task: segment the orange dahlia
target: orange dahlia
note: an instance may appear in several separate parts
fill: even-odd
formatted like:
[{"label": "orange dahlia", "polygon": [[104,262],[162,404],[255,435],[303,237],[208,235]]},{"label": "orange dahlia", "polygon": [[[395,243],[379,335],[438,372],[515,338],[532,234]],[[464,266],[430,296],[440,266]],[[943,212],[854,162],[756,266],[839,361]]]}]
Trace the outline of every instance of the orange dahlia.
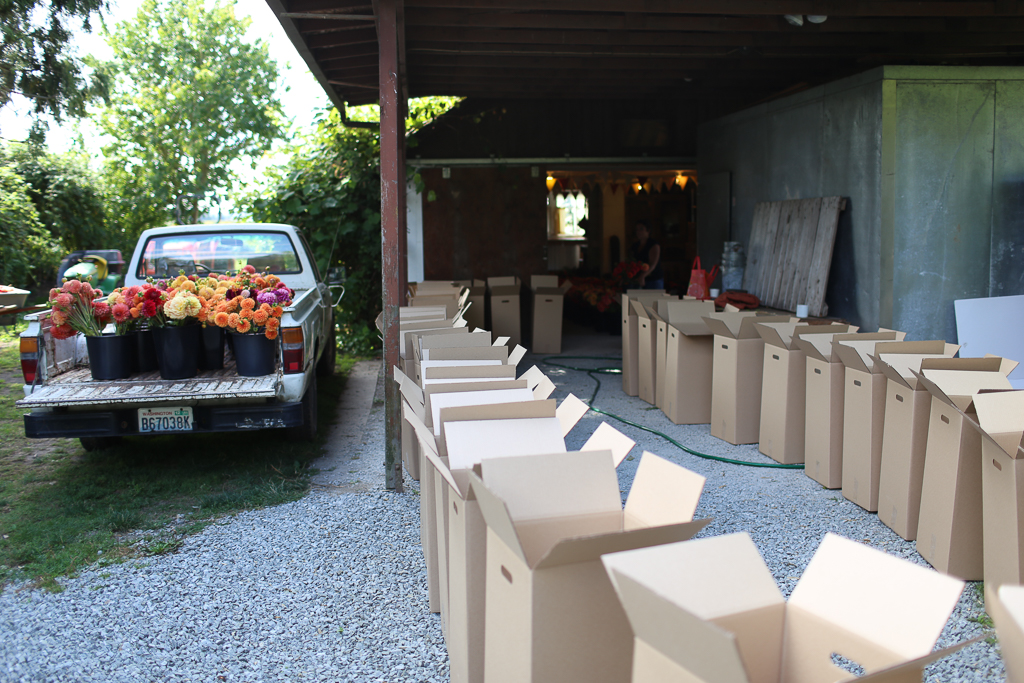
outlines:
[{"label": "orange dahlia", "polygon": [[214,322],[217,326],[222,328],[227,326],[229,321],[229,314],[223,311],[218,311],[214,316]]},{"label": "orange dahlia", "polygon": [[240,319],[236,327],[237,332],[244,334],[250,331],[251,327],[251,323],[246,319]]},{"label": "orange dahlia", "polygon": [[266,325],[269,329],[273,329],[275,330],[279,328],[280,324],[280,320],[275,318],[270,318],[266,321]]},{"label": "orange dahlia", "polygon": [[265,336],[272,341],[278,337],[278,330],[274,329],[268,327],[265,332]]},{"label": "orange dahlia", "polygon": [[255,310],[252,315],[252,320],[255,325],[261,326],[265,324],[269,318],[269,314],[265,311],[261,310]]},{"label": "orange dahlia", "polygon": [[271,316],[275,318],[281,318],[283,314],[283,310],[284,310],[282,306],[273,306],[271,309]]},{"label": "orange dahlia", "polygon": [[255,307],[256,303],[254,299],[246,298],[241,300],[241,307],[246,310],[251,310]]},{"label": "orange dahlia", "polygon": [[240,320],[239,316],[235,313],[230,313],[228,319],[228,324],[232,329],[236,328]]}]

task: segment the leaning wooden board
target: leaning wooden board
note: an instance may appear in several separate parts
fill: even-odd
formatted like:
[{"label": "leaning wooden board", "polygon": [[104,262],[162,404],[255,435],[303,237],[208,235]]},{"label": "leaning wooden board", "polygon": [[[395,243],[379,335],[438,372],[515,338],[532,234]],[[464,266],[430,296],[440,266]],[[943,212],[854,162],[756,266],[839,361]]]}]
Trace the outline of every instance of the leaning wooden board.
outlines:
[{"label": "leaning wooden board", "polygon": [[839,215],[845,208],[846,200],[841,197],[818,198],[758,203],[755,207],[753,223],[744,278],[744,289],[759,297],[764,305],[783,310],[795,311],[797,304],[807,304],[810,316],[823,316],[827,314],[825,296]]}]

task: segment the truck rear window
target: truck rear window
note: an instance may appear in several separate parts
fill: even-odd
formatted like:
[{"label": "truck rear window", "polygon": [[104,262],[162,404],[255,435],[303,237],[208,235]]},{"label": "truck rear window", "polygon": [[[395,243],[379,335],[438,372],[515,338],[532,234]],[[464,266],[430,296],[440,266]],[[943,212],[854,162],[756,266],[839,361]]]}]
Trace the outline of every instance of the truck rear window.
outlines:
[{"label": "truck rear window", "polygon": [[302,271],[301,264],[294,246],[288,235],[279,233],[257,232],[243,233],[234,232],[230,233],[195,233],[157,236],[147,240],[136,276],[142,279],[149,277],[163,278],[176,276],[181,273],[202,275],[209,272],[223,273],[227,271],[237,271],[247,265],[251,265],[261,272],[267,270],[274,274],[296,274]]}]

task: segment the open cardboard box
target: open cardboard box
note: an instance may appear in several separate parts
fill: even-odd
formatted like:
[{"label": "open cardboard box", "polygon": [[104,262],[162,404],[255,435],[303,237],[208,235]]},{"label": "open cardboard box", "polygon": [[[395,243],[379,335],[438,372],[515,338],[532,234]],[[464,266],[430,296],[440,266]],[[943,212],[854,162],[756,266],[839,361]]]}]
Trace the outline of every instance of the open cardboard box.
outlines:
[{"label": "open cardboard box", "polygon": [[491,317],[491,328],[497,334],[510,337],[510,344],[518,345],[522,342],[520,297],[521,283],[519,277],[491,277],[487,278]]},{"label": "open cardboard box", "polygon": [[[931,394],[921,386],[911,371],[920,370],[922,362],[927,358],[953,357],[960,347],[940,340],[913,342],[899,342],[899,352],[895,354],[887,352],[872,356],[875,368],[880,370],[887,378],[884,420],[879,475],[878,508],[879,519],[906,540],[916,540],[931,401]],[[891,351],[893,346],[888,342],[884,348]],[[881,343],[875,351],[884,349]]]},{"label": "open cardboard box", "polygon": [[469,381],[501,381],[516,378],[516,367],[511,365],[473,365],[469,366],[444,366],[428,367],[422,371],[420,384],[424,387],[434,384],[453,383],[459,383]]},{"label": "open cardboard box", "polygon": [[666,379],[668,344],[668,331],[667,308],[668,300],[660,300],[655,302],[655,311],[658,316],[656,323],[656,336],[655,375],[657,379],[655,390],[655,406],[664,412],[666,408]]},{"label": "open cardboard box", "polygon": [[532,275],[531,279],[532,299],[532,342],[531,350],[535,353],[543,353],[560,354],[562,345],[562,327],[564,296],[573,286],[571,281],[567,280],[560,286],[558,275]]},{"label": "open cardboard box", "polygon": [[1007,683],[1024,683],[1024,586],[1016,585],[1003,585],[991,591],[986,583],[985,608],[995,623],[1001,654],[1005,665]]},{"label": "open cardboard box", "polygon": [[761,392],[764,356],[764,342],[756,330],[754,323],[797,322],[795,318],[785,315],[757,315],[754,311],[714,313],[702,318],[714,337],[713,373],[710,434],[735,445],[757,443],[759,439],[761,403]]},{"label": "open cardboard box", "polygon": [[[827,534],[786,602],[748,533],[739,533],[606,555],[602,559],[636,636],[632,683],[832,683],[838,680],[919,683],[925,666],[975,641],[970,641],[937,651],[932,650],[962,592],[964,583],[834,534]],[[836,654],[866,670],[860,678],[833,662]]]},{"label": "open cardboard box", "polygon": [[982,482],[984,546],[984,577],[986,596],[991,595],[990,591],[1004,584],[1018,585],[1024,582],[1024,442],[1024,391],[1007,391],[979,394],[973,398],[978,424],[969,418],[963,420],[980,431],[982,443]]},{"label": "open cardboard box", "polygon": [[713,374],[713,334],[704,321],[702,317],[715,313],[714,302],[691,299],[658,301],[658,307],[661,316],[666,322],[666,346],[664,372],[660,372],[658,389],[664,386],[662,411],[674,424],[705,424],[711,421],[712,378]]},{"label": "open cardboard box", "polygon": [[806,353],[805,474],[827,489],[839,489],[842,485],[842,453],[844,416],[845,370],[832,342],[855,339],[876,340],[902,340],[906,333],[891,331],[880,331],[875,333],[839,335],[812,335],[804,339],[797,339],[797,345]]},{"label": "open cardboard box", "polygon": [[755,329],[764,342],[763,370],[759,436],[759,451],[780,463],[787,464],[804,463],[806,396],[806,353],[795,343],[801,337],[823,334],[831,336],[850,331],[849,326],[837,323],[811,326],[798,322],[756,323]]},{"label": "open cardboard box", "polygon": [[983,358],[924,359],[920,372],[912,372],[919,382],[932,396],[916,545],[918,552],[937,570],[967,580],[983,580],[984,566],[981,435],[970,423],[977,421],[974,400],[984,390],[1002,391],[1012,389],[1007,376],[1017,365],[1016,361],[991,356]]},{"label": "open cardboard box", "polygon": [[692,521],[705,478],[652,454],[644,452],[623,510],[613,456],[610,451],[566,453],[485,460],[480,465],[481,476],[471,475],[471,486],[487,526],[486,573],[485,680],[489,683],[563,683],[570,680],[592,683],[624,683],[630,679],[633,634],[600,561],[601,554],[689,539],[711,520]]},{"label": "open cardboard box", "polygon": [[630,302],[635,301],[651,304],[660,299],[677,299],[660,290],[631,289],[621,296],[622,332],[622,355],[623,391],[630,396],[637,396],[639,392],[639,359],[638,336],[638,317]]},{"label": "open cardboard box", "polygon": [[844,415],[842,489],[843,496],[872,513],[878,511],[878,496],[887,383],[887,377],[872,359],[872,355],[881,353],[898,354],[902,352],[913,353],[914,346],[903,342],[878,341],[856,338],[851,340],[834,340],[833,345],[845,368],[844,395]]},{"label": "open cardboard box", "polygon": [[637,345],[638,359],[637,370],[639,398],[651,404],[656,404],[657,384],[659,383],[657,358],[658,324],[664,322],[651,305],[647,305],[639,300],[631,300],[630,304],[637,316]]},{"label": "open cardboard box", "polygon": [[[482,681],[484,596],[483,587],[483,521],[471,496],[467,500],[468,482],[465,478],[472,467],[486,458],[533,454],[537,452],[564,451],[564,438],[587,410],[586,405],[571,395],[556,409],[553,401],[453,408],[443,411],[444,446],[448,456],[441,455],[436,447],[441,443],[421,421],[407,409],[406,419],[414,428],[422,442],[428,470],[433,473],[435,516],[432,521],[436,530],[441,617],[449,652],[452,681]],[[605,424],[588,442],[583,450],[594,450],[600,445],[616,445],[623,459],[634,443]]]}]

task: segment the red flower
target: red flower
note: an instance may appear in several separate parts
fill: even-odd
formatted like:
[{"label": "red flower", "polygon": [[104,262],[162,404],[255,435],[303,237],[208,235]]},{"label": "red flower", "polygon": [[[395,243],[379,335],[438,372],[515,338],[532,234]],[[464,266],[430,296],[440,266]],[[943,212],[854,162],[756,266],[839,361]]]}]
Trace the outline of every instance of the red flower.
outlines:
[{"label": "red flower", "polygon": [[158,302],[161,298],[161,290],[154,288],[148,288],[145,293],[145,299],[149,301]]},{"label": "red flower", "polygon": [[75,335],[75,331],[68,322],[58,326],[54,326],[50,328],[51,336],[55,339],[68,339]]},{"label": "red flower", "polygon": [[100,323],[108,322],[111,318],[111,311],[109,305],[102,301],[95,301],[93,304],[93,314]]},{"label": "red flower", "polygon": [[158,311],[158,306],[157,301],[147,296],[147,300],[143,304],[142,312],[145,317],[150,318],[154,317]]}]

